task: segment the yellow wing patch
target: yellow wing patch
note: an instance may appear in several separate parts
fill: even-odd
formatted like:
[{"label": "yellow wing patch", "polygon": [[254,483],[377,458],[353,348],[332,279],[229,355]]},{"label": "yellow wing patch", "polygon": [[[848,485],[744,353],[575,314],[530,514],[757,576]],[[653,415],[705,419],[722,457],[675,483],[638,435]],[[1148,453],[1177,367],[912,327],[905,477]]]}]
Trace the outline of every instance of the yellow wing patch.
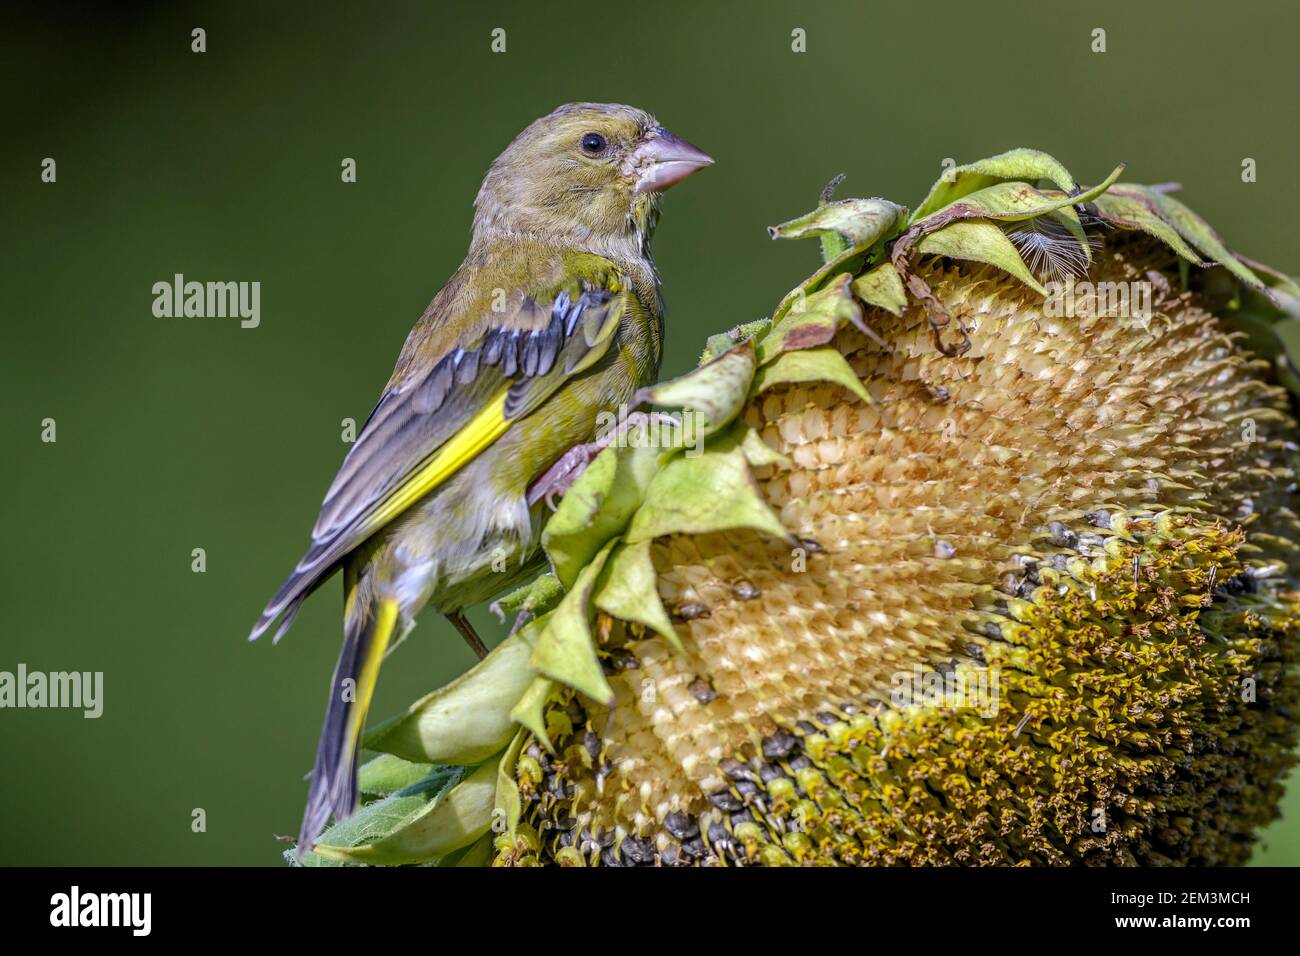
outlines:
[{"label": "yellow wing patch", "polygon": [[479,413],[375,507],[359,524],[369,533],[387,524],[425,495],[440,485],[477,456],[505,432],[510,424],[503,413],[508,389],[502,389]]}]

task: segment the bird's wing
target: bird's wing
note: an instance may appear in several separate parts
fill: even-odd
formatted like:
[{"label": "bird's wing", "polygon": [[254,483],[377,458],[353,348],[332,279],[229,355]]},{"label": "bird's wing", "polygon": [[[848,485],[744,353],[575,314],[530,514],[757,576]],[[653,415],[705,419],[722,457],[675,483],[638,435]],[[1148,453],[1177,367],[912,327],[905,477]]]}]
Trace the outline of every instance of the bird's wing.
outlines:
[{"label": "bird's wing", "polygon": [[489,276],[473,266],[465,267],[435,300],[409,336],[393,376],[324,498],[309,550],[265,610],[249,637],[256,638],[283,614],[277,639],[288,627],[305,597],[327,578],[347,554],[466,465],[504,433],[512,423],[533,411],[566,380],[583,372],[604,356],[627,306],[626,280],[612,262],[589,253],[553,253],[550,257],[518,256],[511,291],[502,289],[500,268]]}]

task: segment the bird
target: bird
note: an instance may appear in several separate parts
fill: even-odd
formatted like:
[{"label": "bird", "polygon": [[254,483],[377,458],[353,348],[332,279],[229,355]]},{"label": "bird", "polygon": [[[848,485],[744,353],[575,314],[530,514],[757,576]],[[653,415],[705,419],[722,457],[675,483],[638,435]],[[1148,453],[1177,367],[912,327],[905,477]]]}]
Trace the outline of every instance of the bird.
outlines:
[{"label": "bird", "polygon": [[540,536],[555,488],[539,487],[549,474],[569,475],[594,452],[598,416],[627,406],[638,389],[655,381],[662,353],[664,304],[650,246],[663,191],[714,162],[706,153],[663,128],[651,113],[621,104],[575,103],[561,106],[527,126],[491,164],[476,195],[468,255],[412,327],[383,391],[324,497],[306,553],[263,611],[248,639],[255,640],[279,621],[273,644],[280,640],[309,596],[340,570],[344,588],[343,643],[334,672],[297,845],[299,858],[311,847],[332,816],[344,820],[356,810],[359,744],[382,660],[408,634],[427,605],[446,616],[481,658],[488,652],[463,612],[530,578],[546,567]]}]

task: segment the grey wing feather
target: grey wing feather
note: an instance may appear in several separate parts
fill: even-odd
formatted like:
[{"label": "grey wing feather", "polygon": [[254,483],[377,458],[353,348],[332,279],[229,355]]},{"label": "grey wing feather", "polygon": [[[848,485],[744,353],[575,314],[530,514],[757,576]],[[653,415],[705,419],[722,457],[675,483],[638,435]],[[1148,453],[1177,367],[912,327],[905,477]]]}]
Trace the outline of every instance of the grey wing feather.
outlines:
[{"label": "grey wing feather", "polygon": [[564,373],[573,370],[580,354],[591,349],[590,334],[573,335],[584,312],[603,311],[614,295],[598,288],[583,293],[575,304],[563,291],[553,300],[549,323],[535,333],[501,326],[489,329],[473,349],[454,349],[420,378],[386,393],[371,413],[324,498],[312,536],[312,546],[266,608],[249,636],[254,640],[284,615],[276,640],[284,633],[306,597],[328,578],[343,557],[362,542],[365,514],[467,423],[499,389],[513,379],[505,410],[507,418],[519,417],[535,408],[538,388],[522,390],[518,387],[530,382],[546,390],[548,383],[538,382],[554,370],[558,359],[565,359]]}]

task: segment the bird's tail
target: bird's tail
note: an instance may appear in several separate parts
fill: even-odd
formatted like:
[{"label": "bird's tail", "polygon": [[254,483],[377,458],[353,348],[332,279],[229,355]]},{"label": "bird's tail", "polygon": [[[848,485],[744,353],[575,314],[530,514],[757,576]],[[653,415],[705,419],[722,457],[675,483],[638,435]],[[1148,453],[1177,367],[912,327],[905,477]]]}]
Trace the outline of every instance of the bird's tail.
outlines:
[{"label": "bird's tail", "polygon": [[351,815],[357,804],[357,765],[361,737],[380,666],[397,626],[400,608],[395,598],[381,598],[372,603],[350,600],[345,613],[344,640],[333,678],[328,706],[320,738],[297,848],[299,858],[310,849],[333,813],[339,820]]}]

